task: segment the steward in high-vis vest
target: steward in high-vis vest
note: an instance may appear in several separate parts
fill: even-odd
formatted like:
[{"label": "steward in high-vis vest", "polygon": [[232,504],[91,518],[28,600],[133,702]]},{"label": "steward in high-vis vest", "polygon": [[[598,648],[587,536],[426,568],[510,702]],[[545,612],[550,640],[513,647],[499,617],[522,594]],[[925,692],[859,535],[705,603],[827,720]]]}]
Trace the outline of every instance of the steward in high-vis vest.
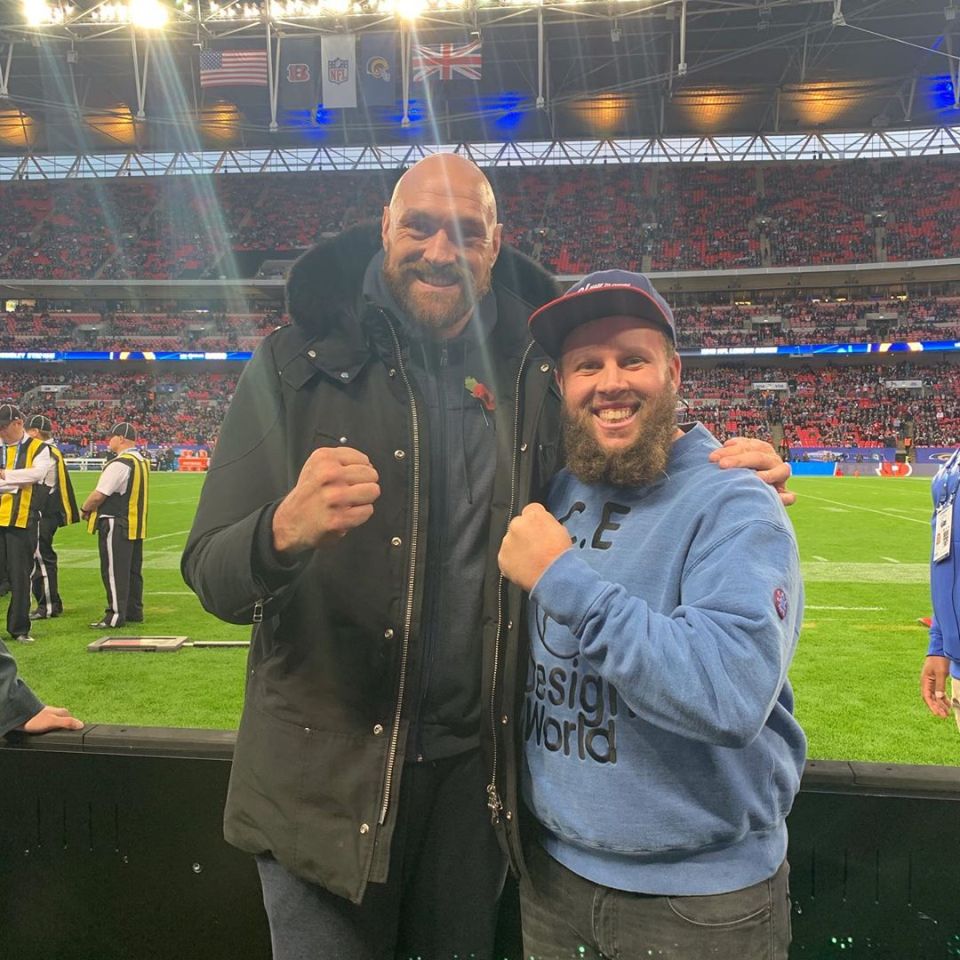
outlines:
[{"label": "steward in high-vis vest", "polygon": [[49,447],[43,441],[26,436],[22,412],[12,403],[0,404],[0,541],[0,591],[11,593],[6,622],[7,630],[13,639],[22,643],[33,643],[30,634],[30,582],[41,506],[46,494],[43,482],[52,463]]},{"label": "steward in high-vis vest", "polygon": [[[30,614],[31,621],[57,617],[63,612],[63,604],[59,591],[58,556],[53,546],[53,538],[59,528],[79,521],[80,515],[71,479],[62,453],[52,441],[52,422],[48,416],[37,414],[30,418],[26,426],[27,435],[45,442],[48,446],[52,461],[43,483],[46,490],[40,509],[39,527],[32,574],[32,590],[37,606]],[[39,486],[35,494],[39,496]]]},{"label": "steward in high-vis vest", "polygon": [[143,618],[142,548],[145,536],[149,493],[149,463],[135,447],[138,436],[136,429],[130,422],[119,422],[111,430],[107,447],[115,456],[104,468],[95,490],[86,498],[81,508],[82,517],[88,520],[88,530],[98,533],[101,573],[106,593],[106,608],[102,619],[89,625],[96,629],[108,629],[122,626],[127,622],[141,622]]}]

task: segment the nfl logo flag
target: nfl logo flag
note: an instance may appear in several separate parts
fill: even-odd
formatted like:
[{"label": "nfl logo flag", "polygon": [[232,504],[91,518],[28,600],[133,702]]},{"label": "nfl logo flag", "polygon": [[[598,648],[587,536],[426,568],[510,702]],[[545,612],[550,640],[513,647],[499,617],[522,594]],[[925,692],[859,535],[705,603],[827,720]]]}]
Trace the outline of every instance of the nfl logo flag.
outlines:
[{"label": "nfl logo flag", "polygon": [[210,87],[247,85],[252,86],[268,86],[267,54],[265,50],[205,50],[200,52],[200,88]]},{"label": "nfl logo flag", "polygon": [[432,76],[445,81],[460,78],[471,80],[481,79],[482,55],[482,42],[477,40],[463,45],[444,43],[432,47],[421,45],[414,45],[411,63],[414,81],[423,81]]},{"label": "nfl logo flag", "polygon": [[356,39],[354,34],[323,35],[321,42],[322,102],[325,109],[338,108],[353,108],[357,106],[356,47]]}]

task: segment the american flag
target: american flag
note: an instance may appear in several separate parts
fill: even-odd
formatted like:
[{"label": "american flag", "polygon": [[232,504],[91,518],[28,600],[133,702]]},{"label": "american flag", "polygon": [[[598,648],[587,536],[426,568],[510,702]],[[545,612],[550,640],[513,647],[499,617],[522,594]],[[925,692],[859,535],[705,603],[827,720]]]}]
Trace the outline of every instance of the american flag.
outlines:
[{"label": "american flag", "polygon": [[245,85],[268,86],[267,54],[265,50],[205,50],[200,52],[200,88],[209,87]]},{"label": "american flag", "polygon": [[414,46],[411,64],[414,71],[413,81],[422,81],[435,74],[442,80],[449,80],[459,77],[479,81],[481,74],[482,56],[481,52],[482,42],[478,40],[462,45],[444,43],[434,47],[419,45]]}]

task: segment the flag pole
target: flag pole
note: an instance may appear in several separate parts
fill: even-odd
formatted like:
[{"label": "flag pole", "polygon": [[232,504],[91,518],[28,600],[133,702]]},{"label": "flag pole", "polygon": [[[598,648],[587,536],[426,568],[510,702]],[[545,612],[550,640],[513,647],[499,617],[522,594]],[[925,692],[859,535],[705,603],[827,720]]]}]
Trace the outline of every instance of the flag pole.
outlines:
[{"label": "flag pole", "polygon": [[543,110],[546,103],[544,93],[544,72],[545,50],[543,8],[541,4],[537,9],[538,65],[538,93],[536,101],[536,105],[537,109]]},{"label": "flag pole", "polygon": [[401,59],[402,81],[403,115],[400,126],[407,129],[410,125],[409,110],[409,85],[410,79],[409,75],[410,63],[410,43],[409,26],[401,22]]},{"label": "flag pole", "polygon": [[277,47],[276,70],[272,50],[272,3],[268,0],[265,10],[266,24],[266,45],[271,116],[269,127],[269,132],[274,133],[278,132],[277,113],[277,103],[278,77],[280,57],[280,45],[283,37],[278,37]]},{"label": "flag pole", "polygon": [[138,110],[135,118],[142,120],[146,118],[144,107],[145,103],[146,71],[146,64],[144,68],[144,75],[141,79],[138,49],[136,39],[136,28],[131,24],[131,39],[135,81],[138,104]]}]

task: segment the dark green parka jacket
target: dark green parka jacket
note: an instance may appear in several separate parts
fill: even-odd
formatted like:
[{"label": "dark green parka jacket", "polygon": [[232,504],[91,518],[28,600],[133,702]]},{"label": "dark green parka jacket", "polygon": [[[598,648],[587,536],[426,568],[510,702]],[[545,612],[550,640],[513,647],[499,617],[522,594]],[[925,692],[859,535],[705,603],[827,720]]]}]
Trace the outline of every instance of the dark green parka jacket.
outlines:
[{"label": "dark green parka jacket", "polygon": [[[267,336],[244,371],[222,428],[182,562],[183,575],[208,611],[229,622],[253,624],[244,709],[237,740],[225,815],[225,835],[232,844],[252,853],[269,852],[295,874],[359,903],[368,882],[385,880],[412,703],[416,704],[422,584],[429,557],[424,556],[428,481],[423,406],[407,370],[401,324],[362,297],[362,274],[380,246],[378,228],[366,224],[312,249],[296,263],[287,286],[291,323]],[[502,841],[516,854],[517,765],[514,714],[523,683],[522,596],[499,576],[495,556],[510,519],[541,492],[556,466],[559,414],[552,364],[530,340],[526,322],[531,311],[558,294],[553,278],[526,257],[505,246],[493,272],[499,319],[490,339],[498,375],[496,412],[497,461],[484,592],[481,745],[489,773],[488,802]],[[380,475],[381,494],[371,519],[334,546],[316,550],[286,565],[271,551],[270,524],[276,505],[291,490],[308,455],[322,445],[347,445],[367,453]]]}]

